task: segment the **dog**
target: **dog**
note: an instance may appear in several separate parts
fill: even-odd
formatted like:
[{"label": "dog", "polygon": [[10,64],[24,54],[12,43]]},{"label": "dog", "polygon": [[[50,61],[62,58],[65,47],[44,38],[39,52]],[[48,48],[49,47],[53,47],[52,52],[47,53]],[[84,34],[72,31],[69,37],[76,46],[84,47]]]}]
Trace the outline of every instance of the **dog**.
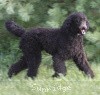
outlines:
[{"label": "dog", "polygon": [[87,60],[86,54],[85,54],[83,46],[83,37],[89,28],[89,23],[86,16],[82,13],[81,12],[77,12],[69,15],[60,28],[53,29],[43,28],[35,28],[29,29],[29,30],[24,28],[19,25],[18,25],[13,21],[11,21],[9,20],[5,22],[5,26],[7,30],[16,36],[20,37],[20,46],[19,46],[22,51],[23,55],[18,62],[17,62],[11,66],[8,73],[9,77],[13,77],[12,76],[17,74],[21,71],[25,69],[28,69],[27,74],[27,76],[33,78],[37,76],[39,66],[41,62],[41,51],[45,50],[48,53],[52,55],[53,64],[53,68],[55,72],[53,76],[53,77],[57,77],[60,75],[58,74],[66,75],[66,70],[65,61],[71,59],[73,60],[77,67],[87,75],[92,78],[94,77],[94,74]]}]

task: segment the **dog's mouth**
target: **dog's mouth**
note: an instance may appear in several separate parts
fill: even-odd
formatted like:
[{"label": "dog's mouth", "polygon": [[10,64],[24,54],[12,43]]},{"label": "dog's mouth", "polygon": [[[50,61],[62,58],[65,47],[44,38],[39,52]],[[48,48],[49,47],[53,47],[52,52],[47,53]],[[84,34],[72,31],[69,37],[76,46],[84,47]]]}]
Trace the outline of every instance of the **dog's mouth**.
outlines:
[{"label": "dog's mouth", "polygon": [[81,32],[83,35],[86,34],[86,30],[88,30],[83,27],[81,30]]},{"label": "dog's mouth", "polygon": [[81,29],[80,27],[80,32],[82,35],[86,34],[87,28],[83,27]]}]

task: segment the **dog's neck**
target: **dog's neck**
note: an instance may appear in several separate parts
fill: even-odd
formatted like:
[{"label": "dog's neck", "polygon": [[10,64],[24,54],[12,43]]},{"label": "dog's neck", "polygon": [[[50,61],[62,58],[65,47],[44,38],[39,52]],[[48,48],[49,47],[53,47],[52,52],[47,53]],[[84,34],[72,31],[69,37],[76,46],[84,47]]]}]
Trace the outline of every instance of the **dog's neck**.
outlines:
[{"label": "dog's neck", "polygon": [[[61,30],[61,34],[74,37],[79,37],[77,36],[83,37],[83,35],[77,32],[79,31],[76,29],[73,30],[72,28],[68,28],[66,29],[59,29]],[[62,32],[63,32],[63,33],[62,34]]]}]

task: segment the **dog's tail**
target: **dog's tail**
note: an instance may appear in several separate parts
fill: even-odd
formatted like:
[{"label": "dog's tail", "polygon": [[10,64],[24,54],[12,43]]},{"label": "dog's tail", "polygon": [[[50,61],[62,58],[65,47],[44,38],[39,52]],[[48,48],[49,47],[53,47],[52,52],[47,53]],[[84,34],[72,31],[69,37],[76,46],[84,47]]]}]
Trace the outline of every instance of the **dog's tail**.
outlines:
[{"label": "dog's tail", "polygon": [[6,21],[5,23],[5,27],[6,27],[8,31],[17,36],[20,37],[25,33],[25,29],[22,27],[18,25],[13,21]]}]

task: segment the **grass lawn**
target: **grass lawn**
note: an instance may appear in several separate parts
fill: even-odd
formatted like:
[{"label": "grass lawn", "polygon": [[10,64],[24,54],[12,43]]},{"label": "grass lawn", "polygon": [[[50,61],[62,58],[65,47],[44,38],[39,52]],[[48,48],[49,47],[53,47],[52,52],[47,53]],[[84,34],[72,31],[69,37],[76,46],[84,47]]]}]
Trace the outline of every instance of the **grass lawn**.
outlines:
[{"label": "grass lawn", "polygon": [[51,78],[52,74],[54,73],[52,69],[53,68],[48,68],[47,66],[42,64],[40,67],[38,77],[33,80],[29,78],[25,78],[26,74],[26,71],[23,71],[16,76],[15,76],[11,79],[8,78],[7,75],[8,68],[4,67],[5,66],[0,67],[0,95],[100,95],[100,65],[98,64],[92,64],[92,69],[94,70],[95,74],[96,75],[94,79],[89,78],[85,76],[82,72],[80,72],[72,62],[69,62],[65,65],[67,65],[67,75],[65,77],[61,76],[60,78],[54,78],[56,79]]}]

